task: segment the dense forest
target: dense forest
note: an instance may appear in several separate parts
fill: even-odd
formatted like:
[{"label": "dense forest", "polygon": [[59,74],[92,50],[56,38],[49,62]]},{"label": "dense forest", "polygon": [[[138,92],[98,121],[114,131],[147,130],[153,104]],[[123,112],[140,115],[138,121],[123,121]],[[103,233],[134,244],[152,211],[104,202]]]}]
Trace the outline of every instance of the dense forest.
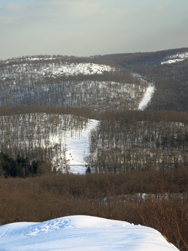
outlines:
[{"label": "dense forest", "polygon": [[[181,250],[188,250],[188,189],[188,98],[187,93],[188,75],[187,71],[188,61],[188,48],[149,53],[139,53],[119,54],[81,58],[57,55],[51,56],[47,55],[29,56],[0,61],[0,224],[22,221],[42,221],[64,216],[78,214],[91,215],[126,221],[136,224],[142,224],[157,229]],[[67,153],[67,138],[78,134],[81,139],[84,130],[91,124],[91,120],[95,122],[96,127],[90,127],[88,155],[84,155],[84,165],[85,174],[72,174]],[[153,93],[148,92],[149,87],[153,88]],[[140,105],[143,100],[147,101],[144,105]]]}]

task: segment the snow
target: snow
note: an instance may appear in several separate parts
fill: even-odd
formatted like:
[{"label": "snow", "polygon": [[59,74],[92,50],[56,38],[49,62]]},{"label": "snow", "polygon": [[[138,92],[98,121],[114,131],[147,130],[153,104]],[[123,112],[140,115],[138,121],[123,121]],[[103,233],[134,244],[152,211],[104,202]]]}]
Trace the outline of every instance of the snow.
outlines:
[{"label": "snow", "polygon": [[161,62],[161,65],[166,64],[171,64],[183,61],[188,58],[188,52],[184,52],[186,53],[178,53],[174,55],[167,57],[166,60]]},{"label": "snow", "polygon": [[68,76],[73,75],[77,75],[81,74],[86,75],[101,74],[106,71],[111,71],[112,69],[110,66],[106,65],[102,65],[90,63],[74,63],[70,64],[62,64],[60,67],[53,64],[51,64],[47,67],[42,69],[42,73],[44,74],[57,75],[64,75]]},{"label": "snow", "polygon": [[[91,63],[70,63],[72,64],[64,63],[55,64],[53,63],[49,63],[42,66],[41,66],[39,71],[37,72],[39,73],[46,76],[60,76],[64,75],[65,76],[72,76],[81,74],[85,75],[102,74],[105,72],[108,72],[114,70],[114,68],[113,68],[108,65],[97,64]],[[41,59],[33,58],[29,60],[31,60],[36,61]]]},{"label": "snow", "polygon": [[109,251],[113,250],[134,251],[174,251],[178,249],[167,241],[159,232],[151,228],[138,225],[134,225],[123,221],[109,220],[107,219],[89,216],[81,216],[69,216],[55,219],[40,223],[27,223],[25,222],[8,224],[0,227],[0,251],[45,251],[68,250],[85,251],[95,250],[102,251],[108,250]]},{"label": "snow", "polygon": [[[86,166],[85,168],[86,163],[85,159],[89,154],[89,146],[90,144],[89,139],[91,130],[93,130],[97,126],[99,122],[96,120],[88,120],[87,126],[80,131],[81,132],[75,132],[77,131],[67,129],[65,135],[60,135],[60,137],[59,137],[55,134],[51,136],[52,137],[48,140],[50,141],[50,145],[55,145],[56,141],[59,145],[61,141],[66,143],[65,144],[66,151],[65,151],[67,163],[70,167],[70,172],[74,173],[85,174],[86,170]],[[63,152],[63,147],[65,146],[61,144],[60,148],[61,147],[62,147],[61,152]],[[52,163],[56,161],[56,156],[52,161]]]},{"label": "snow", "polygon": [[141,80],[143,84],[147,84],[147,87],[145,92],[140,102],[139,101],[138,110],[142,110],[146,109],[148,105],[152,98],[155,91],[155,87],[153,82],[148,82],[144,77],[137,73],[133,73],[133,76],[139,78],[141,79],[139,80]]},{"label": "snow", "polygon": [[155,89],[156,88],[152,85],[149,85],[147,88],[145,93],[138,107],[138,110],[144,110],[147,106],[151,99],[154,93]]},{"label": "snow", "polygon": [[[86,107],[98,111],[96,110],[104,111],[107,107],[110,109],[137,109],[142,98],[150,83],[137,74],[132,74],[135,78],[135,83],[122,83],[111,81],[94,81],[88,78],[83,80],[79,77],[76,79],[72,78],[68,80],[68,77],[92,75],[96,74],[101,75],[107,72],[112,72],[118,70],[108,65],[91,63],[79,63],[44,61],[38,62],[40,58],[33,57],[17,64],[14,61],[13,64],[1,68],[0,75],[1,85],[6,87],[0,95],[0,104],[4,106],[10,104],[9,98],[7,100],[7,95],[11,97],[11,105],[16,105],[21,103],[26,104],[36,104],[44,105],[46,104],[56,106]],[[137,78],[141,78],[139,82]],[[60,79],[62,76],[62,83]]]},{"label": "snow", "polygon": [[27,60],[33,61],[46,60],[50,60],[57,59],[52,57],[47,58],[49,57],[45,58],[47,57],[38,58],[40,57],[30,57],[32,58],[27,58]]},{"label": "snow", "polygon": [[3,136],[8,135],[3,131],[6,128],[0,129],[0,134],[2,141],[6,142],[7,147],[16,148],[18,145],[24,148],[30,149],[31,145],[33,149],[40,147],[44,149],[52,148],[53,153],[51,161],[53,166],[60,170],[64,171],[64,167],[70,167],[69,172],[76,173],[85,174],[87,162],[85,160],[89,154],[90,150],[90,132],[98,126],[99,122],[98,120],[80,118],[80,121],[77,121],[79,117],[71,115],[64,114],[60,115],[56,114],[36,113],[34,114],[14,115],[10,122],[8,116],[2,116],[0,122],[0,126],[6,125],[7,128],[9,128],[9,132],[8,143]]},{"label": "snow", "polygon": [[[27,74],[33,73],[33,70],[36,74],[36,72],[41,75],[50,77],[65,76],[73,76],[81,74],[84,75],[103,74],[104,72],[108,72],[116,70],[108,65],[91,63],[75,63],[61,62],[57,63],[51,62],[45,63],[44,61],[42,64],[37,62],[37,61],[44,60],[49,60],[49,59],[53,60],[55,58],[43,58],[45,59],[39,58],[28,58],[27,63],[17,64],[19,65],[15,64],[7,67],[14,70],[13,74],[18,73],[16,74],[21,73],[25,71],[27,67]],[[6,77],[10,77],[9,70],[6,75]],[[36,62],[36,64],[31,64],[31,62]],[[10,63],[8,61],[4,63],[6,64]]]}]

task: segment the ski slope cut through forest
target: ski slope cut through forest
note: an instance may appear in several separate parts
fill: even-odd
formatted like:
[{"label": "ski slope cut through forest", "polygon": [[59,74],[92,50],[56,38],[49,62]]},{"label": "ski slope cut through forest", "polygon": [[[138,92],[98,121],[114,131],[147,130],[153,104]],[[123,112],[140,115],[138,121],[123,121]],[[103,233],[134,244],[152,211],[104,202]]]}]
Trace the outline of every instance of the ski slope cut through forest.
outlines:
[{"label": "ski slope cut through forest", "polygon": [[[67,62],[63,60],[48,57],[43,59],[40,57],[33,57],[31,58],[17,58],[13,60],[5,61],[0,62],[0,106],[14,106],[22,104],[27,105],[39,105],[46,106],[46,104],[54,106],[67,106],[81,108],[88,108],[97,111],[104,111],[107,109],[114,109],[112,110],[124,109],[137,110],[141,101],[146,100],[145,96],[151,83],[143,80],[140,76],[134,75],[122,67],[113,67],[109,65],[83,62]],[[147,101],[143,104],[147,107]],[[147,99],[148,103],[151,100]]]},{"label": "ski slope cut through forest", "polygon": [[149,86],[148,86],[144,95],[138,107],[138,110],[142,110],[146,109],[147,106],[149,102],[150,102],[155,90],[155,87],[151,85]]},{"label": "ski slope cut through forest", "polygon": [[0,122],[0,136],[1,138],[0,151],[4,151],[16,157],[19,154],[29,157],[31,159],[43,159],[51,163],[57,170],[73,172],[74,173],[85,173],[86,169],[86,160],[88,156],[90,144],[89,139],[91,131],[96,128],[99,122],[96,120],[87,119],[79,116],[69,115],[50,114],[40,113],[31,113],[29,114],[23,114],[11,116],[2,116]]},{"label": "ski slope cut through forest", "polygon": [[88,251],[92,250],[101,251],[121,250],[126,251],[173,251],[178,250],[175,246],[169,243],[158,231],[151,228],[138,225],[134,225],[123,221],[110,220],[102,218],[87,216],[76,216],[69,216],[55,219],[40,223],[30,223],[24,222],[8,224],[0,227],[0,251],[44,251],[67,250]]}]

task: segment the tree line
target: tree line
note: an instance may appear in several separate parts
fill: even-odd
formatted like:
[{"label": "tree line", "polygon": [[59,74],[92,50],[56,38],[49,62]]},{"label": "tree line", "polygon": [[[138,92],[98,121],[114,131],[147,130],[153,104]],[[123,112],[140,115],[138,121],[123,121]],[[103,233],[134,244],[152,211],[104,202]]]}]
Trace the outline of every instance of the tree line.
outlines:
[{"label": "tree line", "polygon": [[12,177],[20,177],[24,178],[28,177],[32,177],[43,174],[43,170],[44,171],[41,167],[45,165],[45,170],[46,169],[48,168],[49,170],[47,163],[45,164],[45,162],[40,160],[34,160],[31,162],[28,157],[25,158],[19,155],[14,159],[7,154],[0,152],[0,176],[4,176],[5,178]]}]

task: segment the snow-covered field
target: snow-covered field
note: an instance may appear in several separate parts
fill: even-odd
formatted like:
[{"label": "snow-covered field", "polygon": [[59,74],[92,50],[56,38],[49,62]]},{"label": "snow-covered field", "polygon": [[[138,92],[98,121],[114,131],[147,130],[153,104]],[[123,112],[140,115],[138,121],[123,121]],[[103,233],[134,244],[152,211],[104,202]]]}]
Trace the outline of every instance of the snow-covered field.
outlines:
[{"label": "snow-covered field", "polygon": [[29,223],[25,222],[8,224],[0,227],[0,251],[55,251],[60,250],[89,251],[93,250],[100,251],[108,250],[107,251],[115,250],[132,251],[174,251],[178,249],[167,241],[159,232],[151,228],[130,224],[126,222],[88,216],[69,216],[55,219],[40,223]]}]

